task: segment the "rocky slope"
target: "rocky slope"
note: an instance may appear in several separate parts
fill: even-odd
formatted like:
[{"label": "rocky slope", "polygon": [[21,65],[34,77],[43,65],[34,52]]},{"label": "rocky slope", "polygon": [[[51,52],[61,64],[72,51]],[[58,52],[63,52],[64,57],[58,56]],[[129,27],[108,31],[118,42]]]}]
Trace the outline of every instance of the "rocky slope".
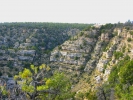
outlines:
[{"label": "rocky slope", "polygon": [[[111,28],[107,29],[105,29],[102,33],[101,28],[90,29],[90,31],[82,31],[76,35],[72,37],[71,38],[70,40],[66,41],[61,45],[57,47],[51,52],[50,61],[51,62],[50,66],[60,71],[64,71],[65,72],[70,76],[73,81],[73,86],[72,90],[76,92],[77,92],[77,98],[79,93],[84,93],[90,91],[96,92],[99,87],[101,87],[107,81],[113,67],[115,65],[121,60],[125,58],[123,57],[129,56],[132,60],[133,56],[133,36],[132,31],[133,33],[133,27],[128,25],[128,29],[126,26],[119,27],[115,26],[111,26]],[[101,95],[101,99],[98,100],[104,100]]]},{"label": "rocky slope", "polygon": [[49,54],[52,49],[61,44],[72,36],[73,36],[85,27],[90,26],[86,24],[75,24],[49,23],[0,23],[0,67],[1,71],[0,72],[1,74],[6,73],[11,76],[11,75],[19,70],[23,69],[23,67],[29,67],[31,63],[35,65],[39,65],[43,63],[48,63],[49,61]]}]

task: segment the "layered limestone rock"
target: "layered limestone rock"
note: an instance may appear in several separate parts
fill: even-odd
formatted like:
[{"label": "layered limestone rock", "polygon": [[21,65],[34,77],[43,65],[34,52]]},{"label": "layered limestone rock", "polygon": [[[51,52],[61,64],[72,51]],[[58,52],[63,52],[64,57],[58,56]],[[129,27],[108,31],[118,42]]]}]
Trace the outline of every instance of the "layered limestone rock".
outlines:
[{"label": "layered limestone rock", "polygon": [[[131,30],[121,29],[117,28],[116,30],[115,28],[113,32],[116,32],[119,34],[117,35],[116,35],[110,39],[110,40],[107,46],[106,47],[106,51],[103,52],[99,59],[95,60],[97,61],[94,61],[98,63],[94,64],[95,68],[95,71],[92,72],[91,80],[90,84],[93,84],[94,86],[93,90],[94,89],[99,86],[100,86],[105,83],[108,79],[109,74],[110,75],[111,70],[115,64],[116,64],[126,56],[130,56],[131,60],[133,58],[132,55],[133,55],[133,51],[132,47],[133,47],[132,35],[130,33]],[[114,52],[120,52],[124,55],[121,57],[120,56],[117,60],[114,56]],[[101,34],[101,40],[104,40],[105,39],[105,35],[103,34]],[[89,67],[87,67],[91,69],[93,67],[91,67],[92,65],[90,64],[89,63],[90,67]],[[131,38],[131,41],[128,41],[128,38]],[[103,48],[101,47],[103,46],[99,47],[99,48]],[[88,62],[90,63],[92,61]],[[111,33],[113,34],[115,33]],[[96,55],[96,52],[95,53]],[[91,58],[92,60],[92,57]]]},{"label": "layered limestone rock", "polygon": [[[60,65],[60,70],[65,66],[65,68],[72,69],[73,69],[73,68],[77,70],[77,69],[79,70],[80,69],[84,69],[84,67],[87,63],[87,62],[90,58],[90,56],[97,41],[96,38],[93,37],[96,35],[98,35],[97,31],[95,30],[91,31],[88,31],[82,32],[82,36],[81,33],[79,33],[75,36],[73,36],[69,39],[71,40],[66,41],[61,45],[55,48],[51,53],[50,59],[51,63],[58,63],[59,67]],[[73,67],[71,66],[75,66],[75,68]],[[94,62],[96,61],[91,61]],[[62,66],[63,66],[62,68],[61,67]]]}]

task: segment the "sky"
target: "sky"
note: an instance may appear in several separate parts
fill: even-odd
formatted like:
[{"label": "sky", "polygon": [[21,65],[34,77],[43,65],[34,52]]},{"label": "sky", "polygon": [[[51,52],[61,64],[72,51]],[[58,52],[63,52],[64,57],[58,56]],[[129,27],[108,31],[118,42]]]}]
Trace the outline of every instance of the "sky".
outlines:
[{"label": "sky", "polygon": [[71,23],[111,23],[124,22],[128,20],[132,20],[133,22],[133,8],[132,3],[133,5],[133,0],[0,0],[0,22],[52,22]]}]

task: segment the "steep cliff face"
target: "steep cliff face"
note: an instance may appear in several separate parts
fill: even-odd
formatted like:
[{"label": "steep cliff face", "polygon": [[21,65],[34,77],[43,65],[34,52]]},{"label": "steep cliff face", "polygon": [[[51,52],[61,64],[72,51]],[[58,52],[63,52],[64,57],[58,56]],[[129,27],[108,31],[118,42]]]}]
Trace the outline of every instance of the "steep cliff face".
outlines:
[{"label": "steep cliff face", "polygon": [[121,60],[125,58],[123,57],[129,56],[132,60],[133,56],[133,37],[132,33],[133,31],[131,26],[129,30],[124,27],[119,28],[114,26],[110,29],[106,29],[105,31],[101,32],[100,28],[96,29],[92,29],[91,31],[83,31],[72,37],[71,38],[70,40],[66,41],[61,45],[55,48],[51,53],[50,59],[51,65],[52,66],[54,66],[61,71],[63,71],[67,72],[70,77],[74,80],[74,85],[72,90],[77,92],[78,90],[82,93],[89,91],[89,90],[94,92],[106,82],[107,82],[109,76],[114,65],[115,65]]},{"label": "steep cliff face", "polygon": [[[58,68],[60,71],[64,71],[70,74],[71,79],[72,77],[76,82],[80,79],[78,79],[81,74],[84,70],[86,65],[87,65],[87,63],[91,58],[91,54],[94,50],[95,49],[95,45],[96,45],[99,34],[99,33],[98,29],[94,29],[96,30],[86,31],[82,31],[78,33],[74,36],[73,36],[67,41],[66,41],[61,45],[55,48],[51,53],[50,59],[51,65],[49,66],[57,66],[54,68]],[[76,75],[78,77],[75,77]],[[73,78],[77,78],[75,79]]]},{"label": "steep cliff face", "polygon": [[[96,78],[96,83],[105,83],[103,82],[107,81],[108,77],[113,66],[118,63],[118,61],[122,59],[126,56],[128,56],[132,59],[133,58],[132,55],[133,55],[132,50],[133,45],[132,42],[133,37],[132,36],[130,33],[131,29],[130,31],[125,29],[114,29],[113,34],[116,32],[119,34],[117,35],[112,38],[111,39],[109,42],[108,46],[106,47],[106,51],[103,52],[97,64],[96,69],[94,73],[94,75]],[[128,40],[130,37],[131,41]],[[119,54],[119,56],[115,55],[118,54]],[[97,78],[98,77],[100,78]]]},{"label": "steep cliff face", "polygon": [[[88,33],[90,32],[82,32],[77,35],[73,37],[71,37],[71,39],[65,42],[57,48],[54,48],[56,49],[52,52],[51,53],[50,61],[56,62],[54,61],[68,64],[76,65],[81,66],[86,64],[84,63],[88,60],[87,58],[89,55],[93,50],[93,44],[94,46],[96,42],[96,38],[92,38],[86,37],[84,35],[92,35]],[[84,36],[79,36],[81,35],[79,34],[84,34],[82,35]]]}]

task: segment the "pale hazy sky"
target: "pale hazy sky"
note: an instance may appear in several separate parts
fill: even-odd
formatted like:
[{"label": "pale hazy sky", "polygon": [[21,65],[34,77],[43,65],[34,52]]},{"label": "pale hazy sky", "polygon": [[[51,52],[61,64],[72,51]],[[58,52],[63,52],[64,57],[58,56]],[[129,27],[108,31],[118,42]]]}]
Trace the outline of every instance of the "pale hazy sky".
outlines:
[{"label": "pale hazy sky", "polygon": [[118,21],[123,22],[127,21],[128,19],[133,20],[133,0],[0,0],[0,22],[58,22],[77,23],[110,23],[108,22],[114,23],[116,22],[117,23]]}]

